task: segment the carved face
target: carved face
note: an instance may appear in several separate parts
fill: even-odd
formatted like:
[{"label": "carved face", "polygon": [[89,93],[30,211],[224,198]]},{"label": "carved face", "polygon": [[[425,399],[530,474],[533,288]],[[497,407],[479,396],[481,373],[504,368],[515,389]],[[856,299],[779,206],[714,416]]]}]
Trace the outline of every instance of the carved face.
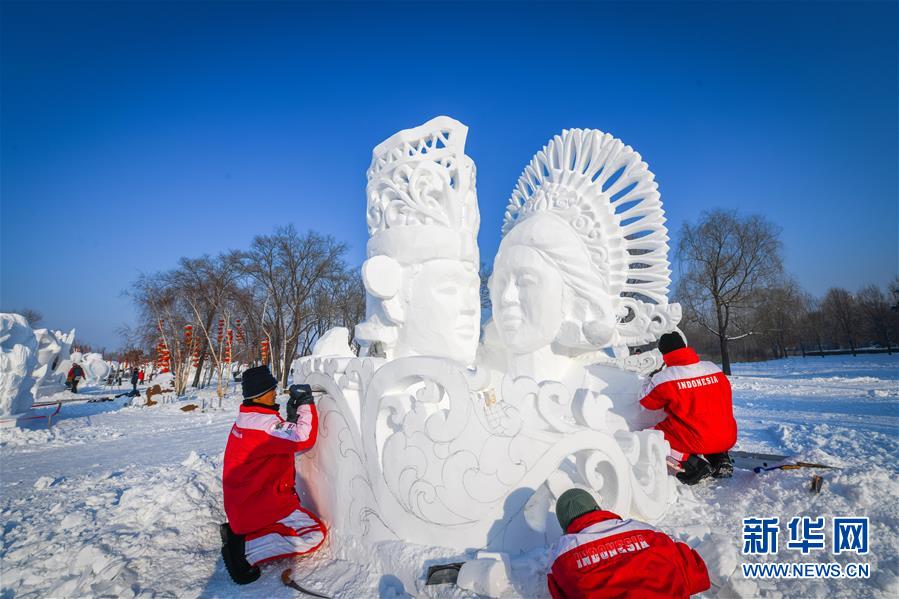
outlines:
[{"label": "carved face", "polygon": [[562,281],[561,275],[535,249],[518,245],[501,249],[495,261],[493,275],[490,282],[490,293],[493,305],[494,317],[501,339],[509,349],[518,354],[531,352],[550,344],[555,338],[563,322]]},{"label": "carved face", "polygon": [[439,259],[426,262],[419,267],[410,284],[405,323],[401,328],[399,345],[407,348],[403,353],[421,355],[444,356],[468,365],[474,361],[479,336],[480,314],[479,278],[471,265],[455,260]]}]

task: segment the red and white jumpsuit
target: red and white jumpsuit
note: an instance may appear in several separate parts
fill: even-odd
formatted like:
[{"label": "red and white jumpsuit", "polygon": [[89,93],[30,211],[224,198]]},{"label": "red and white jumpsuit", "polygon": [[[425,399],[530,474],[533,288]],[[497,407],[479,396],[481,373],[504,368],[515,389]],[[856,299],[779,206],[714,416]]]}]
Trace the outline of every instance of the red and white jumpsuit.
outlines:
[{"label": "red and white jumpsuit", "polygon": [[280,558],[313,552],[322,544],[326,535],[326,528],[316,515],[301,507],[295,488],[295,470],[294,453],[313,447],[317,436],[318,418],[314,404],[299,406],[297,423],[286,422],[280,415],[276,406],[253,403],[241,405],[237,420],[231,430],[224,457],[223,485],[225,510],[232,532],[245,536],[246,560],[253,565]]},{"label": "red and white jumpsuit", "polygon": [[583,515],[573,520],[562,537],[556,542],[551,555],[552,566],[548,576],[548,588],[554,599],[605,598],[679,599],[710,589],[710,582],[706,566],[699,554],[683,543],[677,542],[648,524],[633,520],[623,520],[612,512],[597,510]]},{"label": "red and white jumpsuit", "polygon": [[645,408],[653,410],[663,409],[668,417],[654,427],[662,432],[672,448],[672,456],[679,460],[685,460],[691,454],[715,454],[727,451],[736,443],[737,427],[733,414],[731,386],[727,378],[715,364],[700,360],[693,348],[685,347],[663,355],[667,367],[653,376],[643,390],[643,397],[640,402]]}]

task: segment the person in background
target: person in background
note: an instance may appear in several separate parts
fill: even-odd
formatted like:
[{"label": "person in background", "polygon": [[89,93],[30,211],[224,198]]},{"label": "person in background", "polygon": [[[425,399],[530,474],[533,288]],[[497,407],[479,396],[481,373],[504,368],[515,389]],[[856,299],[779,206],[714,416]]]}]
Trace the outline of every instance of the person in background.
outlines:
[{"label": "person in background", "polygon": [[143,369],[138,370],[138,381],[139,385],[144,383],[145,373]]},{"label": "person in background", "polygon": [[651,410],[663,409],[668,417],[654,427],[663,432],[671,448],[670,462],[675,470],[684,470],[676,475],[681,482],[690,485],[695,484],[707,477],[726,478],[732,476],[733,465],[727,451],[736,443],[737,427],[733,414],[731,386],[727,378],[715,364],[700,359],[677,331],[660,336],[658,347],[663,356],[665,367],[651,376],[642,393],[641,406]]},{"label": "person in background", "polygon": [[582,489],[569,489],[560,496],[556,505],[556,515],[564,533],[551,550],[551,568],[547,578],[550,593],[554,599],[601,598],[680,599],[708,590],[710,583],[707,567],[699,554],[684,543],[676,542],[664,533],[645,523],[630,519],[623,519],[611,512],[602,510],[589,492]]},{"label": "person in background", "polygon": [[132,368],[131,374],[130,381],[132,385],[132,389],[131,396],[137,396],[138,394],[137,386],[139,381],[139,374],[137,368]]},{"label": "person in background", "polygon": [[73,393],[79,393],[77,388],[79,383],[82,378],[85,378],[85,374],[83,369],[80,364],[73,364],[69,371],[67,375],[67,380],[71,382],[71,389]]},{"label": "person in background", "polygon": [[236,584],[249,584],[260,577],[259,563],[313,552],[325,541],[326,529],[316,515],[302,507],[295,486],[295,453],[312,448],[317,438],[318,418],[311,389],[308,385],[291,385],[286,420],[281,417],[275,400],[277,382],[266,365],[247,369],[243,374],[241,382],[244,399],[226,445],[223,472],[224,508],[229,521],[221,525],[222,553],[226,569]]}]

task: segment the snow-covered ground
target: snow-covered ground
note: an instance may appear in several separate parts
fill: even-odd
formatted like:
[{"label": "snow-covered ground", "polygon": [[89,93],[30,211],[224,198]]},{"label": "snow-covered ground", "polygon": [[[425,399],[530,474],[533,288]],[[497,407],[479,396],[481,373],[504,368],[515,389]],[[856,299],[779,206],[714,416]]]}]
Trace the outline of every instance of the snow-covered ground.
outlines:
[{"label": "snow-covered ground", "polygon": [[[211,390],[178,402],[146,408],[126,407],[126,400],[64,406],[52,430],[36,419],[25,429],[0,429],[0,597],[144,596],[227,597],[237,594],[220,560],[217,524],[223,521],[220,474],[224,446],[238,403],[236,393],[219,408]],[[796,358],[736,366],[733,382],[740,449],[794,455],[802,459],[838,465],[842,469],[822,471],[825,481],[821,495],[807,491],[812,470],[778,471],[761,474],[738,470],[732,479],[679,488],[681,497],[657,526],[696,547],[708,562],[715,585],[707,596],[809,597],[814,596],[899,597],[899,490],[896,461],[899,450],[899,356]],[[746,580],[739,576],[741,557],[741,518],[752,516],[778,516],[782,522],[800,516],[868,516],[871,523],[871,553],[866,556],[834,556],[828,551],[807,555],[781,550],[776,561],[869,562],[872,568],[869,580]],[[305,585],[340,597],[397,596],[466,596],[447,587],[422,587],[425,566],[458,558],[440,549],[388,543],[363,565],[332,559],[330,547],[295,564],[279,563],[266,567],[261,580],[239,591],[246,596],[284,596],[290,593],[279,581],[280,571],[291,565]],[[513,561],[514,595],[546,597],[543,553],[532,552]],[[180,411],[188,403],[209,407],[206,411]],[[109,396],[109,390],[86,388],[88,395]]]}]

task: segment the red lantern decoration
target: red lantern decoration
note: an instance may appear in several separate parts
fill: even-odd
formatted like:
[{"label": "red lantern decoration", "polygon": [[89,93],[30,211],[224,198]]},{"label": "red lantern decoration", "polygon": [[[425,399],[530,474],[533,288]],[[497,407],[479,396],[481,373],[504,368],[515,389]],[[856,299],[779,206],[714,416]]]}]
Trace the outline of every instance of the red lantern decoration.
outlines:
[{"label": "red lantern decoration", "polygon": [[269,338],[264,338],[261,343],[262,364],[268,364],[269,353],[270,349],[269,344]]}]

